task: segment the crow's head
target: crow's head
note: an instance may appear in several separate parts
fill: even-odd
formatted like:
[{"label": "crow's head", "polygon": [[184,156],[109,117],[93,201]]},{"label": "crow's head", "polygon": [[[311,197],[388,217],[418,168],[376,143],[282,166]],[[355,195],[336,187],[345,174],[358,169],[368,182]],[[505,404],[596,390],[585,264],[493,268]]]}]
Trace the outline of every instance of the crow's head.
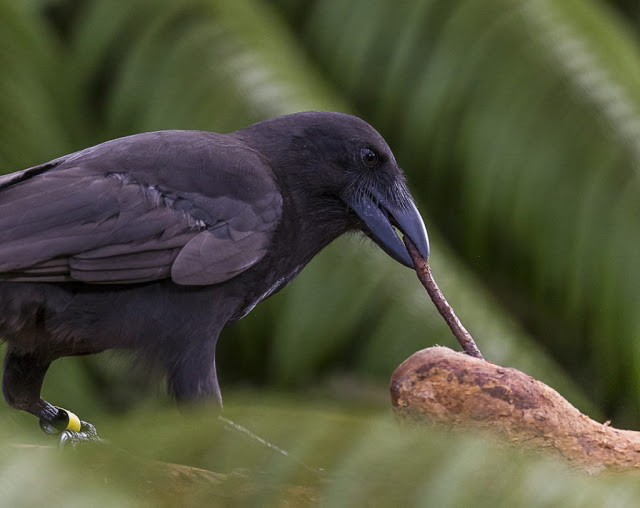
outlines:
[{"label": "crow's head", "polygon": [[351,229],[360,229],[395,260],[409,267],[414,267],[411,259],[395,228],[410,238],[425,259],[429,257],[429,242],[425,226],[406,184],[405,178],[386,142],[379,133],[363,120],[347,114],[326,112],[304,112],[262,122],[251,127],[253,133],[262,139],[260,148],[268,153],[279,173],[295,186],[299,195],[315,200],[318,219],[335,220],[337,215]]}]

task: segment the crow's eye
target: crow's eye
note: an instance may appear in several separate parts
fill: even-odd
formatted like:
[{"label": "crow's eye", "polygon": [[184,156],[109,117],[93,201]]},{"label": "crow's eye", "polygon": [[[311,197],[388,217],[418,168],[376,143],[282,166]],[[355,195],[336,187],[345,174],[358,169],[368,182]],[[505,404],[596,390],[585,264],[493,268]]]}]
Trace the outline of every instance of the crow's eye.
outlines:
[{"label": "crow's eye", "polygon": [[364,147],[360,149],[360,155],[362,163],[367,167],[370,168],[374,167],[378,162],[379,160],[378,154],[370,148]]}]

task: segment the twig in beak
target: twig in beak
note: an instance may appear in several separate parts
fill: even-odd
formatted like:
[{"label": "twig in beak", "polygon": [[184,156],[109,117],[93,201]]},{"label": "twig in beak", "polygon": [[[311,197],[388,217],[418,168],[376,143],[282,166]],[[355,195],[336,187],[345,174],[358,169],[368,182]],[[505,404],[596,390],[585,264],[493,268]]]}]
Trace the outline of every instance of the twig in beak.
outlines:
[{"label": "twig in beak", "polygon": [[434,279],[427,261],[418,252],[412,241],[405,234],[404,242],[411,257],[418,277],[428,293],[435,306],[447,324],[467,355],[480,359],[484,359],[472,337],[460,321],[440,290]]}]

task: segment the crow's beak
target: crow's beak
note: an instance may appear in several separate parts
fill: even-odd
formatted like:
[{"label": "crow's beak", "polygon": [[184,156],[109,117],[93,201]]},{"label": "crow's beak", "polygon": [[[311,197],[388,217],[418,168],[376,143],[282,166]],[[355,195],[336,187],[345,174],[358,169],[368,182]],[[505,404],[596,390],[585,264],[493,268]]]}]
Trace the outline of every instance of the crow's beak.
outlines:
[{"label": "crow's beak", "polygon": [[396,260],[408,267],[413,268],[413,263],[405,246],[396,232],[394,226],[398,228],[402,234],[408,236],[424,259],[429,259],[429,241],[424,223],[413,201],[410,197],[401,203],[392,205],[378,194],[374,192],[369,196],[361,196],[354,200],[350,200],[349,205],[364,222],[369,231],[364,231],[388,254]]}]

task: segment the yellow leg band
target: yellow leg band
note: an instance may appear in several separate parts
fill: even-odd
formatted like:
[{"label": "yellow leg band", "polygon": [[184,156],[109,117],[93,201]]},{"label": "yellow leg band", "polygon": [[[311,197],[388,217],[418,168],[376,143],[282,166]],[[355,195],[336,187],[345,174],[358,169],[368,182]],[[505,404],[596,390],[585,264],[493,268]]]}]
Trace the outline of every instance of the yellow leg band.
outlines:
[{"label": "yellow leg band", "polygon": [[70,411],[63,408],[59,408],[66,412],[68,416],[69,421],[68,422],[66,430],[70,430],[72,431],[79,432],[81,429],[81,424],[80,420],[77,416],[77,415]]}]

